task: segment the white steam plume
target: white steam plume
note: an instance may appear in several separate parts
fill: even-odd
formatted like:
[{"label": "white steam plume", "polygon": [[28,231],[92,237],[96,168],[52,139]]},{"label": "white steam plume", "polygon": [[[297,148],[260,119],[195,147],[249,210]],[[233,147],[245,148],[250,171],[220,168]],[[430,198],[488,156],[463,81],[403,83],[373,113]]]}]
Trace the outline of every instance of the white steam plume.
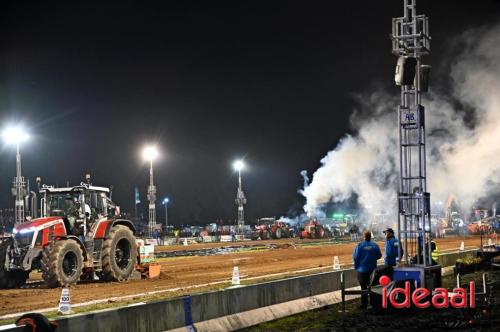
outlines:
[{"label": "white steam plume", "polygon": [[[462,53],[454,60],[450,76],[451,90],[442,95],[435,91],[424,95],[423,105],[426,109],[428,190],[433,201],[444,201],[451,192],[457,195],[463,208],[468,208],[478,199],[494,192],[500,182],[500,24],[493,27],[468,31],[455,41],[461,44]],[[357,134],[353,136],[348,135],[341,140],[335,149],[329,152],[321,161],[322,166],[314,173],[312,182],[302,190],[306,200],[305,210],[310,216],[325,203],[345,201],[355,193],[362,208],[370,208],[373,213],[395,212],[397,205],[396,196],[399,170],[397,110],[400,94],[377,91],[360,99],[362,109],[353,115],[352,122]]]}]

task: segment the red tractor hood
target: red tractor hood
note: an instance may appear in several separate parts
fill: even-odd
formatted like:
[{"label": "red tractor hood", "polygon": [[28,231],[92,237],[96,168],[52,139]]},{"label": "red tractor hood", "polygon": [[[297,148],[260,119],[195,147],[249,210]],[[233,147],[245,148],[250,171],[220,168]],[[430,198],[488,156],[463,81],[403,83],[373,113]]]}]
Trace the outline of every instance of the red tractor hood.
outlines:
[{"label": "red tractor hood", "polygon": [[38,218],[21,224],[15,225],[14,229],[15,233],[23,231],[33,230],[50,222],[57,220],[62,219],[62,217],[56,216],[54,217]]}]

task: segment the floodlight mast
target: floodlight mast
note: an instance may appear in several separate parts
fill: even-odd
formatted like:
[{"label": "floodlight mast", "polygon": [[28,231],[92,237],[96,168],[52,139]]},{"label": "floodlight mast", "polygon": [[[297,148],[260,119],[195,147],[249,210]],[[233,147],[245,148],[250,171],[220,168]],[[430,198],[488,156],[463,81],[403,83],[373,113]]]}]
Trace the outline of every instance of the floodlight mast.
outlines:
[{"label": "floodlight mast", "polygon": [[15,223],[18,224],[25,222],[25,214],[24,197],[26,193],[26,182],[23,177],[21,173],[21,159],[19,143],[18,141],[16,144],[16,176],[14,180],[13,187],[13,191],[15,194]]},{"label": "floodlight mast", "polygon": [[241,232],[245,223],[244,220],[244,206],[247,202],[247,200],[242,189],[242,184],[241,171],[244,167],[244,165],[243,161],[239,160],[233,164],[234,169],[239,172],[238,173],[238,184],[237,195],[235,201],[235,202],[238,207],[238,213],[237,222],[238,228]]},{"label": "floodlight mast", "polygon": [[427,15],[416,15],[416,0],[404,0],[404,17],[392,18],[392,53],[398,57],[398,65],[396,69],[396,84],[401,86],[401,102],[398,112],[399,134],[400,171],[399,192],[398,237],[402,242],[403,248],[399,247],[402,264],[426,266],[432,265],[431,254],[431,236],[430,195],[427,191],[426,180],[426,142],[424,108],[421,104],[421,93],[427,91],[427,80],[430,67],[421,64],[421,56],[430,54],[430,40]]},{"label": "floodlight mast", "polygon": [[23,129],[21,126],[16,126],[5,129],[2,134],[4,141],[8,144],[12,144],[16,146],[16,175],[13,181],[13,185],[12,192],[15,197],[15,223],[18,224],[25,222],[25,212],[24,197],[27,195],[26,182],[21,172],[21,165],[20,144],[25,141],[28,140],[29,136]]},{"label": "floodlight mast", "polygon": [[149,206],[148,231],[147,236],[152,237],[154,229],[156,228],[156,186],[154,185],[153,168],[153,161],[157,158],[158,154],[158,150],[157,150],[156,146],[149,146],[144,149],[143,153],[144,159],[150,162],[149,172],[150,182],[148,186],[148,191],[147,198],[148,196]]}]

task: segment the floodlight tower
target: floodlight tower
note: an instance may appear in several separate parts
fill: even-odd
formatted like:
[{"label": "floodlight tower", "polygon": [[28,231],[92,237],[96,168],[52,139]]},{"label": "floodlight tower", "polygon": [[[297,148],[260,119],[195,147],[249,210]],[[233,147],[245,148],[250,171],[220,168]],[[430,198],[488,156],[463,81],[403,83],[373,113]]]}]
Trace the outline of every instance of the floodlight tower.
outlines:
[{"label": "floodlight tower", "polygon": [[150,165],[150,172],[149,170],[150,178],[150,183],[147,190],[148,194],[147,195],[149,203],[148,231],[147,236],[151,237],[156,226],[156,208],[155,204],[156,198],[156,186],[154,185],[153,170],[153,162],[158,156],[158,151],[156,146],[147,146],[143,151],[143,155],[145,160],[149,161]]},{"label": "floodlight tower", "polygon": [[430,67],[422,64],[422,56],[430,54],[429,20],[427,16],[416,13],[416,0],[404,0],[404,17],[392,18],[392,53],[398,57],[395,75],[396,85],[401,86],[401,102],[398,110],[400,167],[399,198],[398,237],[401,241],[403,246],[403,255],[401,260],[404,265],[427,267],[432,266],[431,255],[431,230],[430,207],[430,195],[427,191],[426,178],[426,151],[425,114],[424,108],[421,104],[421,94],[427,91]]},{"label": "floodlight tower", "polygon": [[237,195],[235,201],[235,202],[238,207],[238,216],[237,221],[238,229],[241,231],[244,225],[244,206],[247,202],[246,198],[242,189],[242,186],[241,171],[244,167],[244,165],[243,161],[239,160],[235,162],[234,162],[233,166],[236,171],[238,171],[238,186]]},{"label": "floodlight tower", "polygon": [[18,126],[8,128],[3,131],[2,136],[4,140],[7,144],[11,144],[16,145],[16,175],[14,178],[12,192],[15,197],[15,224],[23,223],[25,220],[25,213],[24,198],[27,192],[26,187],[26,182],[21,174],[21,165],[20,144],[29,139],[29,135],[24,131],[22,127]]}]

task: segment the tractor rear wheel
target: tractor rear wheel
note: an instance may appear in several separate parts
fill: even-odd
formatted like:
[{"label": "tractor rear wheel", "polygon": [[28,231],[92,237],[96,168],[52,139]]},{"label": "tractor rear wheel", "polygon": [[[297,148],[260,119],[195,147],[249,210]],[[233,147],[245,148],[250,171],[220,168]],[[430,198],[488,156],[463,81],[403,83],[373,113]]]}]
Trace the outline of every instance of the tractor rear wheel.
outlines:
[{"label": "tractor rear wheel", "polygon": [[60,240],[52,244],[45,247],[42,254],[41,269],[43,278],[48,287],[53,288],[61,286],[67,286],[75,284],[79,281],[82,274],[83,264],[83,254],[80,245],[75,240],[69,239],[64,240]]},{"label": "tractor rear wheel", "polygon": [[134,235],[128,227],[120,225],[112,227],[108,238],[104,242],[102,250],[102,257],[103,279],[106,281],[120,281],[127,280],[131,275],[135,268],[137,260],[137,248]]}]

